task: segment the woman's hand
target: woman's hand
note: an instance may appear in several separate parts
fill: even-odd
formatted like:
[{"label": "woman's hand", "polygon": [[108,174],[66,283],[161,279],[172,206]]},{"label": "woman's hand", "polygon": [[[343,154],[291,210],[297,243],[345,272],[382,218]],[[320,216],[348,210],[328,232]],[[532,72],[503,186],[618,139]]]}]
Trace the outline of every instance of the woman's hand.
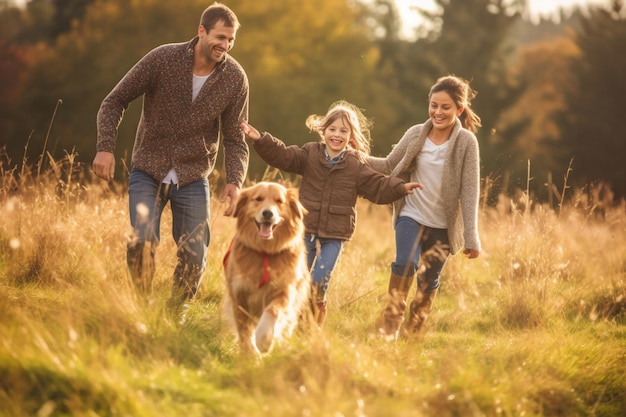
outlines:
[{"label": "woman's hand", "polygon": [[245,135],[251,139],[255,141],[259,140],[261,137],[261,135],[259,131],[251,125],[244,121],[240,125],[241,128]]}]

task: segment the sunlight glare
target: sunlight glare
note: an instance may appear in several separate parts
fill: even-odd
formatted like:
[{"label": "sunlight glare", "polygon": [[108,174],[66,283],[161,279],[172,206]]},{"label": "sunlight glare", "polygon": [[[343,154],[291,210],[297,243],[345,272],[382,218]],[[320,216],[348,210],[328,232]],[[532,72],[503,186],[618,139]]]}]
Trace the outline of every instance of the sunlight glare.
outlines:
[{"label": "sunlight glare", "polygon": [[20,245],[20,239],[18,238],[11,238],[9,242],[9,247],[14,250],[15,250],[19,249]]}]

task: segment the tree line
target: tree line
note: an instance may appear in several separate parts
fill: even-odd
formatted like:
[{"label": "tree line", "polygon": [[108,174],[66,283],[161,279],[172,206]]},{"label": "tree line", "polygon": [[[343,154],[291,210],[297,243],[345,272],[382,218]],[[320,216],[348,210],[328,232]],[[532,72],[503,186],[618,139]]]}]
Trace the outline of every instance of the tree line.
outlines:
[{"label": "tree line", "polygon": [[[559,22],[545,19],[533,24],[526,19],[526,0],[436,0],[437,10],[418,10],[425,25],[415,28],[416,39],[401,38],[400,17],[393,0],[286,0],[267,2],[252,0],[224,0],[237,14],[242,24],[232,54],[246,69],[250,82],[250,122],[294,145],[317,139],[303,124],[310,113],[324,113],[331,103],[341,98],[359,105],[374,122],[372,154],[385,155],[411,125],[427,120],[427,91],[440,75],[454,74],[468,79],[478,92],[473,107],[484,123],[478,134],[483,178],[494,195],[526,188],[542,201],[566,190],[566,185],[584,187],[595,183],[608,184],[616,199],[626,197],[626,164],[626,137],[621,128],[622,99],[626,94],[626,53],[626,10],[622,0],[607,0],[607,4],[583,10],[561,11]],[[117,0],[29,0],[23,8],[4,0],[0,2],[0,141],[12,163],[27,164],[43,156],[58,158],[71,151],[88,167],[95,153],[96,115],[100,102],[123,75],[145,53],[160,44],[190,40],[196,33],[200,14],[211,1]],[[130,106],[120,127],[116,157],[129,161],[141,104],[140,99]],[[265,163],[251,152],[250,178],[259,179],[265,170]]]}]

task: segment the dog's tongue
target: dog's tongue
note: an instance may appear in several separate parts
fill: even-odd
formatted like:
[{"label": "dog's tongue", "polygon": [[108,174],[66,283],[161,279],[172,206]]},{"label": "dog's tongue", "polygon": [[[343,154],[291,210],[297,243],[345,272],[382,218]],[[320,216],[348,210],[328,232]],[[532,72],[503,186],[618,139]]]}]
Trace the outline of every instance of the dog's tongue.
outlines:
[{"label": "dog's tongue", "polygon": [[260,223],[259,228],[260,236],[264,239],[271,239],[272,237],[272,225],[265,223]]}]

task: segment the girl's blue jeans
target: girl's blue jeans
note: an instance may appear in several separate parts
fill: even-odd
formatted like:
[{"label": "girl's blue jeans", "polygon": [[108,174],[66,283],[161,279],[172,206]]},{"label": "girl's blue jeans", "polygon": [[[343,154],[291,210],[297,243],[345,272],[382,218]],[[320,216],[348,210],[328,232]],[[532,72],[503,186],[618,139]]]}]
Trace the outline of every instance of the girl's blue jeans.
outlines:
[{"label": "girl's blue jeans", "polygon": [[[307,252],[307,263],[308,267],[311,272],[313,286],[316,291],[316,302],[321,303],[325,303],[330,279],[333,271],[336,265],[342,250],[344,241],[339,239],[320,238],[313,234],[306,233],[304,239]],[[316,242],[319,242],[319,254],[317,251],[317,247]]]}]

